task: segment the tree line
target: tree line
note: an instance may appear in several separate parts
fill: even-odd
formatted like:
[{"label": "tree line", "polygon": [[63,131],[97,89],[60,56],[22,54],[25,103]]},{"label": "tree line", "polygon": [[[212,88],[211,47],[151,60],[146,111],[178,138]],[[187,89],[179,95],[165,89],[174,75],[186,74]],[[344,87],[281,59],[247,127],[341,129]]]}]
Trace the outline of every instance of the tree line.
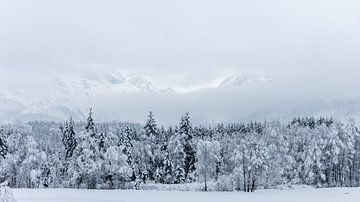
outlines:
[{"label": "tree line", "polygon": [[149,113],[145,124],[115,122],[95,123],[91,109],[86,121],[75,123],[71,118],[66,122],[61,124],[54,122],[35,121],[27,123],[18,122],[1,126],[0,135],[0,180],[8,180],[11,187],[24,188],[50,187],[55,188],[120,189],[141,189],[142,185],[148,183],[170,184],[203,183],[205,192],[210,184],[220,191],[240,190],[247,192],[252,192],[259,188],[267,188],[295,184],[305,184],[319,187],[360,186],[360,131],[353,120],[339,121],[332,118],[295,118],[289,122],[271,121],[240,123],[222,123],[210,126],[192,126],[189,113],[185,113],[177,126],[160,126],[156,123],[153,113]]}]

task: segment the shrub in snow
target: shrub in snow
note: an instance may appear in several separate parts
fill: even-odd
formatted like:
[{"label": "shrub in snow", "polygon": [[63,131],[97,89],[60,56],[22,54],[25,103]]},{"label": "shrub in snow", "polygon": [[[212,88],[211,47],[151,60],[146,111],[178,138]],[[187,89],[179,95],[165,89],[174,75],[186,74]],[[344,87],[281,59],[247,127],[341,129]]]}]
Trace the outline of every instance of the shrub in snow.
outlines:
[{"label": "shrub in snow", "polygon": [[233,177],[228,175],[222,175],[218,177],[218,179],[215,184],[216,190],[217,191],[234,191],[234,182],[233,184],[234,180]]},{"label": "shrub in snow", "polygon": [[0,184],[0,201],[3,202],[16,202],[16,200],[13,195],[10,189],[7,185],[8,185],[8,182],[7,181]]}]

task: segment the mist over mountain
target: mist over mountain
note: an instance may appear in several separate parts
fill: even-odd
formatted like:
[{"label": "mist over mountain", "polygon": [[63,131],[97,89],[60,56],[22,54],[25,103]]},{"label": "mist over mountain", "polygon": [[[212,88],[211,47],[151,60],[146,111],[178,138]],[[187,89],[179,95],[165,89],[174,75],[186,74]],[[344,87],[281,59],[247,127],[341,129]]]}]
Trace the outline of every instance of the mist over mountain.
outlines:
[{"label": "mist over mountain", "polygon": [[88,109],[93,105],[93,101],[103,96],[124,96],[128,94],[145,93],[161,93],[172,92],[172,89],[161,89],[156,87],[148,80],[140,76],[126,77],[118,73],[113,73],[109,74],[100,74],[95,77],[88,77],[75,74],[57,74],[48,76],[43,80],[40,88],[32,90],[42,92],[41,97],[36,97],[31,94],[27,94],[27,89],[20,89],[18,88],[16,92],[6,91],[6,89],[1,89],[0,100],[1,98],[0,120],[5,121],[9,121],[14,119],[26,121],[33,120],[50,120],[61,121],[70,116],[77,120],[81,120]]},{"label": "mist over mountain", "polygon": [[[1,88],[0,101],[0,121],[5,122],[16,120],[24,121],[43,120],[64,121],[71,116],[76,120],[84,120],[90,107],[94,108],[96,118],[100,121],[116,120],[142,122],[148,111],[153,110],[160,122],[166,124],[176,124],[180,115],[187,111],[191,112],[196,123],[207,124],[218,122],[225,122],[272,119],[287,120],[295,116],[333,116],[337,118],[360,117],[360,100],[355,96],[342,95],[329,93],[335,87],[330,85],[326,88],[311,87],[311,84],[299,86],[295,77],[287,76],[276,76],[264,74],[237,74],[219,78],[220,82],[188,92],[179,91],[170,86],[157,87],[149,78],[137,75],[126,76],[118,71],[106,72],[100,72],[96,74],[62,73],[50,75],[43,78],[39,87],[31,94],[26,87],[18,88],[14,92]],[[41,92],[40,96],[35,96],[37,92]]]},{"label": "mist over mountain", "polygon": [[221,88],[233,88],[245,86],[259,85],[259,84],[271,82],[275,80],[276,78],[273,77],[268,75],[264,75],[248,74],[242,74],[244,75],[235,76],[231,76],[227,77],[220,83],[218,87]]}]

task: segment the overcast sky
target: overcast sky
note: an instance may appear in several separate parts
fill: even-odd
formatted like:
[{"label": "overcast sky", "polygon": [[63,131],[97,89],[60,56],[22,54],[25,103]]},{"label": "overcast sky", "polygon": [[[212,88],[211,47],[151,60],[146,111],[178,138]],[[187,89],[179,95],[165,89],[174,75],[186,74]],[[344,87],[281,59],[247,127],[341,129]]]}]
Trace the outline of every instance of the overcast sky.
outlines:
[{"label": "overcast sky", "polygon": [[[105,69],[116,69],[127,74],[145,75],[161,87],[185,87],[209,84],[227,76],[247,72],[263,73],[297,79],[297,85],[325,86],[331,84],[339,89],[346,89],[350,92],[352,86],[360,84],[360,13],[360,0],[304,0],[300,1],[284,0],[253,0],[249,1],[235,0],[181,0],[177,1],[161,0],[98,1],[84,0],[68,1],[26,0],[22,1],[0,0],[0,72],[2,85],[19,85],[23,82],[22,88],[30,88],[29,82],[41,79],[45,73],[101,71]],[[354,95],[359,93],[354,90]]]}]

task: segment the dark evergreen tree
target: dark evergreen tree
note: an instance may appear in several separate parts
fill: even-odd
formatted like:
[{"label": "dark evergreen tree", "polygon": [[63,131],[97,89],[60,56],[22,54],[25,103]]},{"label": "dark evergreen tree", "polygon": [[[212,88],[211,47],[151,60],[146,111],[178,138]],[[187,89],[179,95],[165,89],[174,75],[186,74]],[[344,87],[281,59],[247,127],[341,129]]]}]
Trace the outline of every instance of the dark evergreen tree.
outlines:
[{"label": "dark evergreen tree", "polygon": [[89,115],[87,119],[86,126],[85,125],[86,132],[90,134],[90,137],[95,138],[96,134],[95,130],[95,126],[94,121],[92,115],[93,115],[92,108],[90,108],[89,113]]},{"label": "dark evergreen tree", "polygon": [[169,140],[169,136],[168,133],[163,126],[160,128],[159,135],[157,143],[158,142],[157,144],[160,145],[160,150],[162,151],[166,151],[167,149],[168,144]]},{"label": "dark evergreen tree", "polygon": [[122,135],[123,137],[123,142],[124,148],[123,152],[127,157],[127,162],[130,167],[132,164],[132,159],[131,150],[133,146],[132,142],[131,141],[131,128],[128,126],[127,125],[124,131],[124,134]]},{"label": "dark evergreen tree", "polygon": [[179,166],[175,169],[174,178],[174,182],[175,184],[179,184],[184,183],[186,179],[185,178],[185,172],[183,168]]},{"label": "dark evergreen tree", "polygon": [[148,118],[144,127],[146,136],[152,138],[154,141],[158,134],[158,132],[157,125],[152,112],[150,110],[148,117]]},{"label": "dark evergreen tree", "polygon": [[156,169],[162,166],[158,165],[161,163],[162,159],[156,158],[160,156],[156,154],[159,152],[160,146],[158,143],[159,132],[157,126],[157,125],[152,112],[150,110],[148,117],[148,118],[144,127],[145,134],[144,141],[150,146],[150,150],[151,151],[146,154],[146,160],[148,165],[147,172],[147,177],[152,180],[155,180],[156,176]]},{"label": "dark evergreen tree", "polygon": [[164,176],[163,169],[158,167],[156,170],[155,175],[155,183],[164,183],[164,178],[163,178]]},{"label": "dark evergreen tree", "polygon": [[105,140],[106,130],[103,128],[101,128],[101,129],[97,136],[96,137],[96,141],[98,145],[98,149],[100,153],[105,153],[106,151],[105,144]]},{"label": "dark evergreen tree", "polygon": [[93,113],[90,107],[89,115],[86,122],[85,127],[85,131],[81,135],[81,140],[75,151],[76,155],[75,167],[77,172],[76,177],[76,185],[77,187],[85,185],[87,188],[92,189],[96,188],[97,180],[102,181],[98,178],[99,174],[98,172],[101,168],[101,160],[103,155],[100,151],[99,146],[98,135],[97,137],[95,125],[92,117]]},{"label": "dark evergreen tree", "polygon": [[75,136],[74,127],[74,122],[72,119],[72,117],[70,117],[70,119],[69,123],[65,123],[65,128],[64,130],[61,126],[62,132],[62,142],[65,147],[65,160],[67,160],[72,157],[74,150],[76,149],[77,143]]},{"label": "dark evergreen tree", "polygon": [[185,175],[185,180],[193,181],[191,180],[189,176],[194,170],[195,172],[195,160],[196,162],[195,155],[195,150],[193,144],[193,131],[192,126],[190,121],[190,117],[188,112],[186,112],[186,113],[181,119],[179,130],[179,134],[180,134],[184,137],[184,141],[183,144],[185,155],[184,167]]},{"label": "dark evergreen tree", "polygon": [[166,157],[163,163],[164,167],[163,165],[163,174],[162,179],[163,177],[163,183],[167,184],[171,184],[174,183],[173,176],[173,166],[170,160]]},{"label": "dark evergreen tree", "polygon": [[51,182],[49,181],[51,180],[50,177],[51,171],[49,166],[47,162],[43,162],[41,166],[40,170],[41,168],[40,182],[42,187],[47,188],[48,188]]},{"label": "dark evergreen tree", "polygon": [[0,129],[0,161],[1,159],[5,159],[5,158],[8,152],[8,148],[5,137],[3,130],[4,129]]},{"label": "dark evergreen tree", "polygon": [[133,159],[132,154],[131,152],[133,148],[132,139],[132,131],[130,127],[130,126],[127,125],[125,128],[123,135],[122,134],[123,139],[123,143],[124,147],[123,152],[127,157],[127,164],[128,164],[132,171],[131,177],[131,181],[135,181],[136,179],[136,174],[135,169],[133,163]]}]

